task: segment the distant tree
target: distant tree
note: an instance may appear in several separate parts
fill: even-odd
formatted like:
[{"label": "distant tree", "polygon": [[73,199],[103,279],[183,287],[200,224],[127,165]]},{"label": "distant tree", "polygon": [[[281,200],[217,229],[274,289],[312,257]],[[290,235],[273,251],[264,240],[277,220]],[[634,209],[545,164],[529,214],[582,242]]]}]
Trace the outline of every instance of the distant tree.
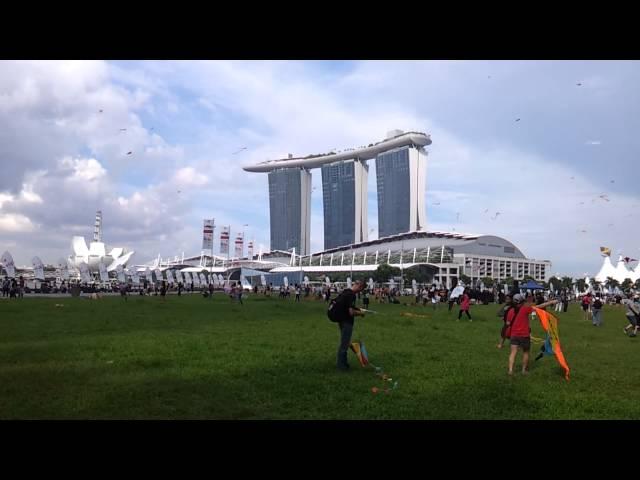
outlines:
[{"label": "distant tree", "polygon": [[562,276],[561,282],[562,288],[567,289],[571,289],[571,288],[573,284],[573,279],[572,277],[564,276],[563,278]]},{"label": "distant tree", "polygon": [[399,276],[401,272],[399,268],[391,266],[387,264],[382,264],[377,267],[377,269],[373,272],[372,277],[376,283],[384,283],[389,281],[393,277]]},{"label": "distant tree", "polygon": [[525,283],[529,281],[530,280],[535,282],[535,278],[529,275],[525,275],[521,283]]},{"label": "distant tree", "polygon": [[513,286],[514,284],[514,278],[510,276],[504,279],[504,283],[508,285],[509,286]]},{"label": "distant tree", "polygon": [[578,278],[575,283],[577,287],[579,292],[583,292],[585,289],[586,283],[585,279],[581,278]]},{"label": "distant tree", "polygon": [[617,288],[619,286],[619,282],[615,279],[612,277],[607,277],[605,284],[607,288],[613,289]]},{"label": "distant tree", "polygon": [[494,286],[495,282],[493,278],[489,277],[485,277],[481,279],[481,280],[485,287],[490,289],[491,288]]},{"label": "distant tree", "polygon": [[640,289],[640,278],[635,282],[634,286],[636,289]]},{"label": "distant tree", "polygon": [[547,282],[547,287],[551,288],[551,285],[553,285],[553,288],[557,290],[558,289],[561,287],[562,283],[560,279],[554,276],[553,276],[551,277],[550,278],[548,284]]},{"label": "distant tree", "polygon": [[634,283],[633,282],[630,278],[625,278],[623,282],[622,282],[620,286],[623,291],[624,291],[630,290]]},{"label": "distant tree", "polygon": [[471,278],[468,276],[464,274],[461,274],[459,277],[459,281],[463,283],[464,283],[465,286],[469,286],[471,283]]},{"label": "distant tree", "polygon": [[432,281],[432,272],[430,268],[425,265],[417,265],[415,266],[404,270],[404,278],[405,282],[410,285],[414,279],[418,284],[423,284]]},{"label": "distant tree", "polygon": [[602,286],[602,282],[594,279],[592,281],[592,285],[595,291],[599,292],[600,291],[601,291]]}]

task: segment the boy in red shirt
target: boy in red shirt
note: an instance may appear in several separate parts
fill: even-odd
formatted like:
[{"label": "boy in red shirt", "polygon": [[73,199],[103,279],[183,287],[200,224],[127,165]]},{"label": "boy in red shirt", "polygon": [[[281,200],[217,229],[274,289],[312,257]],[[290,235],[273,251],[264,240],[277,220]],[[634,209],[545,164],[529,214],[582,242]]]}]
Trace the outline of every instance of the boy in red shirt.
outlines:
[{"label": "boy in red shirt", "polygon": [[463,312],[466,313],[467,317],[471,323],[472,319],[469,312],[470,304],[469,289],[465,288],[462,296],[460,306],[458,318],[459,321],[461,317]]},{"label": "boy in red shirt", "polygon": [[[529,316],[533,311],[532,305],[533,303],[533,297],[529,297],[525,304],[525,298],[521,294],[517,294],[513,296],[514,307],[507,313],[507,327],[510,327],[509,332],[511,348],[509,359],[508,374],[513,376],[513,369],[518,349],[522,347],[523,357],[522,373],[527,375],[528,371],[530,344],[530,329]],[[536,306],[538,308],[543,308],[547,306],[555,304],[559,300],[551,300]]]}]

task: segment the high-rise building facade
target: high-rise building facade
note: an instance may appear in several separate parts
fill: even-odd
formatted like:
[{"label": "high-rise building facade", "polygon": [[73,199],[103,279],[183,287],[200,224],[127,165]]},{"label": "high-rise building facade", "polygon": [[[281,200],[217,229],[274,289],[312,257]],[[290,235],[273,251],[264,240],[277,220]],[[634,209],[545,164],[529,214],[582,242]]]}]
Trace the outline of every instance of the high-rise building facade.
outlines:
[{"label": "high-rise building facade", "polygon": [[367,240],[367,196],[368,164],[357,160],[348,160],[321,166],[323,191],[324,227],[324,248],[327,249],[350,244]]},{"label": "high-rise building facade", "polygon": [[311,176],[308,170],[300,168],[281,168],[268,173],[269,184],[270,216],[270,244],[272,250],[290,250],[294,247],[297,254],[305,255],[310,253]]},{"label": "high-rise building facade", "polygon": [[376,172],[378,204],[378,226],[379,238],[411,231],[420,231],[426,229],[425,196],[426,168],[426,153],[424,149],[407,146],[378,154],[376,158]]}]

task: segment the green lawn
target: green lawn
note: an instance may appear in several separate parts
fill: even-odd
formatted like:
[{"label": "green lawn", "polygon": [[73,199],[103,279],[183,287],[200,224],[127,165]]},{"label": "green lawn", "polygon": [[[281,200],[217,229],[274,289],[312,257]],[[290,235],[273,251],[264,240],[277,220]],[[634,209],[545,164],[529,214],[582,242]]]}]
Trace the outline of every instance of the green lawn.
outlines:
[{"label": "green lawn", "polygon": [[[220,294],[211,300],[196,296],[170,296],[163,304],[159,297],[106,298],[94,301],[78,298],[39,298],[0,302],[0,419],[602,419],[640,418],[640,374],[637,367],[640,338],[628,338],[621,332],[626,323],[622,308],[605,307],[603,327],[597,328],[582,319],[578,305],[571,305],[568,313],[559,315],[563,350],[572,372],[568,383],[554,357],[545,357],[533,365],[530,376],[506,377],[508,348],[497,350],[501,320],[496,316],[497,306],[472,306],[473,323],[458,321],[443,308],[434,313],[431,308],[370,304],[382,313],[357,320],[354,338],[365,340],[371,361],[390,373],[399,386],[393,393],[373,395],[370,388],[383,384],[370,368],[362,369],[350,352],[351,372],[343,373],[334,370],[339,330],[325,316],[325,303],[307,300],[300,304],[275,298],[249,297],[241,307]],[[429,314],[429,319],[401,316],[402,312]],[[540,325],[532,323],[534,336],[543,337]]]}]

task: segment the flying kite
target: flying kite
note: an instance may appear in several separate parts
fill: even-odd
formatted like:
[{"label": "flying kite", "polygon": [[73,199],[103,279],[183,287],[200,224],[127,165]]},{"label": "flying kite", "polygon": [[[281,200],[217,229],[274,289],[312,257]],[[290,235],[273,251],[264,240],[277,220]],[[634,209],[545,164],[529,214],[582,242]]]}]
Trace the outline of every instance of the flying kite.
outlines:
[{"label": "flying kite", "polygon": [[103,113],[103,110],[101,109],[100,108],[99,113]]},{"label": "flying kite", "polygon": [[131,155],[132,153],[132,151],[130,151],[126,153],[128,154],[126,155]]},{"label": "flying kite", "polygon": [[484,213],[486,214],[487,213],[489,209],[485,209]]},{"label": "flying kite", "polygon": [[533,307],[533,309],[539,319],[543,329],[547,332],[547,337],[543,346],[544,349],[542,353],[549,355],[555,354],[556,358],[558,362],[565,372],[565,378],[568,382],[570,370],[563,355],[559,338],[558,325],[558,319],[551,313],[539,308]]},{"label": "flying kite", "polygon": [[604,256],[610,256],[611,252],[611,249],[607,247],[600,247],[601,254]]},{"label": "flying kite", "polygon": [[235,152],[231,154],[234,155],[235,155],[241,152],[242,151],[247,149],[247,147],[243,147],[241,148]]},{"label": "flying kite", "polygon": [[497,218],[499,214],[500,216],[500,212],[496,212],[494,216],[493,218],[492,216],[492,220],[498,219]]},{"label": "flying kite", "polygon": [[520,118],[518,118],[514,121],[517,122],[521,121],[520,120]]},{"label": "flying kite", "polygon": [[583,84],[581,83],[576,83],[577,86],[581,86]]},{"label": "flying kite", "polygon": [[125,131],[128,129],[124,128],[121,128],[120,131]]},{"label": "flying kite", "polygon": [[601,194],[603,195],[599,195],[599,199],[600,198],[608,202],[610,201],[607,196],[606,194]]},{"label": "flying kite", "polygon": [[629,263],[638,261],[637,259],[633,259],[629,257],[625,257],[622,259],[626,262],[624,263]]},{"label": "flying kite", "polygon": [[440,205],[440,202],[435,202],[437,203],[433,203],[433,205]]}]

